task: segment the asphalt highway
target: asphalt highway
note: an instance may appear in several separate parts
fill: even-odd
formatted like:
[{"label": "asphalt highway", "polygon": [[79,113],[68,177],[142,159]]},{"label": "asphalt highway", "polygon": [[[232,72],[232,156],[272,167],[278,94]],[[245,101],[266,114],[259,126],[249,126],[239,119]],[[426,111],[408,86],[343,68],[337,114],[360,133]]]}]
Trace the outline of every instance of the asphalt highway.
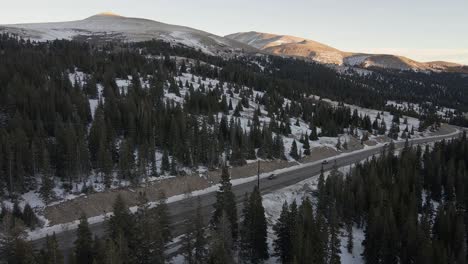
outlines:
[{"label": "asphalt highway", "polygon": [[[213,210],[213,205],[215,201],[215,192],[211,192],[196,197],[192,197],[168,204],[172,223],[171,231],[174,237],[181,235],[183,231],[182,225],[185,220],[190,218],[197,206],[197,199],[200,198],[204,220],[208,222]],[[276,174],[273,179],[264,178],[260,179],[260,187],[262,194],[270,193],[295,184],[311,177],[319,175],[322,165],[322,161],[318,161],[280,174]],[[333,157],[327,159],[328,163],[323,165],[325,171],[331,170],[335,163],[340,167],[348,166],[369,158],[382,152],[384,145],[379,147],[371,148],[354,152],[339,156]],[[76,230],[64,230],[56,235],[60,249],[64,251],[65,255],[71,250],[76,239]],[[257,183],[257,180],[233,186],[233,190],[236,196],[238,204],[241,205],[244,197],[245,193],[250,192]],[[429,143],[455,137],[460,135],[448,134],[435,137],[416,139],[409,141],[413,145]],[[103,222],[89,225],[93,235],[102,236],[106,233],[106,224]],[[35,249],[41,249],[45,244],[45,237],[31,242]],[[404,146],[404,142],[399,142],[394,144],[397,150]]]}]

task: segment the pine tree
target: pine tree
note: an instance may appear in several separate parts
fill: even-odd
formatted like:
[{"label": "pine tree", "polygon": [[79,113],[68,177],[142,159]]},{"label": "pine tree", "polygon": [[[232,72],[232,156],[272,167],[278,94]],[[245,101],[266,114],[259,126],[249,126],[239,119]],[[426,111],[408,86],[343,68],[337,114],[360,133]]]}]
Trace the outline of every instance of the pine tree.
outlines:
[{"label": "pine tree", "polygon": [[31,264],[35,263],[35,257],[33,249],[30,243],[22,239],[18,239],[15,243],[14,252],[14,258],[9,263],[27,264]]},{"label": "pine tree", "polygon": [[169,93],[173,93],[178,96],[180,96],[180,91],[179,87],[176,82],[175,79],[171,79],[168,91]]},{"label": "pine tree", "polygon": [[309,137],[310,140],[315,141],[319,139],[318,136],[317,132],[317,128],[316,127],[312,125],[310,129],[311,129],[311,133]]},{"label": "pine tree", "polygon": [[103,263],[122,264],[123,264],[125,260],[121,258],[121,253],[119,253],[119,251],[118,247],[114,241],[109,239],[106,241],[105,250],[105,262]]},{"label": "pine tree", "polygon": [[201,202],[200,198],[198,198],[197,203],[197,207],[194,222],[194,256],[194,263],[197,264],[204,264],[206,260],[208,254],[206,249],[207,243],[207,239],[205,234],[203,217],[202,213]]},{"label": "pine tree", "polygon": [[103,239],[101,239],[97,236],[95,236],[94,239],[92,247],[93,260],[93,264],[104,263],[105,263],[106,259],[105,250],[105,245]]},{"label": "pine tree", "polygon": [[236,107],[233,114],[234,117],[240,117],[241,115],[240,116],[240,111],[242,111],[242,106],[240,102],[236,105]]},{"label": "pine tree", "polygon": [[0,261],[4,261],[6,263],[33,263],[33,255],[32,250],[29,244],[24,239],[24,227],[19,219],[15,219],[12,213],[8,212],[3,214],[0,225]]},{"label": "pine tree", "polygon": [[164,192],[160,192],[158,196],[158,203],[155,209],[161,230],[161,234],[164,244],[170,243],[171,239],[171,234],[169,214],[169,209],[167,205],[167,199]]},{"label": "pine tree", "polygon": [[[100,142],[100,145],[98,153],[98,170],[101,176],[101,177],[105,179],[104,181],[109,187],[110,177],[110,176],[112,172],[113,165],[112,156],[111,152],[110,147],[105,141],[106,139],[102,138]],[[131,177],[130,180],[132,180]]]},{"label": "pine tree", "polygon": [[233,110],[232,99],[229,99],[229,101],[228,110],[231,111]]},{"label": "pine tree", "polygon": [[309,156],[311,154],[310,147],[309,138],[307,134],[306,132],[306,134],[303,146],[304,151],[304,155]]},{"label": "pine tree", "polygon": [[390,128],[388,135],[389,137],[395,140],[397,140],[399,135],[400,130],[398,124],[394,122],[393,122]]},{"label": "pine tree", "polygon": [[293,140],[292,146],[290,151],[290,155],[293,159],[297,160],[301,157],[299,157],[297,145],[295,140]]},{"label": "pine tree", "polygon": [[222,95],[222,98],[220,103],[220,107],[222,111],[225,115],[229,114],[229,108],[227,102],[226,95]]},{"label": "pine tree", "polygon": [[[125,140],[120,143],[119,162],[119,170],[120,178],[126,180],[134,180],[135,160],[134,153],[132,145],[133,145],[131,139],[126,139],[128,140]],[[108,187],[110,187],[110,181],[106,181],[107,188]]]},{"label": "pine tree", "polygon": [[185,263],[190,264],[191,264],[195,263],[194,250],[194,239],[195,234],[194,229],[194,224],[191,220],[193,219],[188,219],[184,221],[185,231],[185,232],[181,239],[181,250],[185,260]]},{"label": "pine tree", "polygon": [[252,218],[251,211],[252,211],[249,197],[249,193],[245,193],[243,204],[242,215],[242,220],[239,231],[240,235],[239,252],[239,258],[247,263],[251,262],[253,248],[252,250],[250,238],[251,228],[252,227],[248,225],[252,222],[251,216]]},{"label": "pine tree", "polygon": [[42,253],[40,259],[41,257],[41,263],[46,264],[60,264],[64,263],[64,259],[61,251],[60,251],[58,243],[56,239],[55,232],[50,238],[47,234],[46,239],[46,243],[45,248]]},{"label": "pine tree", "polygon": [[317,200],[317,211],[321,212],[323,215],[326,212],[328,203],[327,202],[327,196],[325,188],[325,182],[324,169],[322,165],[318,181],[317,188],[318,195]]},{"label": "pine tree", "polygon": [[178,174],[177,171],[177,167],[176,162],[174,156],[171,160],[170,170],[170,174],[174,176],[176,176]]},{"label": "pine tree", "polygon": [[234,241],[232,235],[233,233],[230,227],[231,222],[228,217],[225,211],[222,211],[222,214],[219,218],[217,228],[211,238],[211,242],[210,247],[207,263],[212,264],[231,264],[235,263],[232,250]]},{"label": "pine tree", "polygon": [[283,205],[281,213],[279,218],[273,228],[277,238],[274,242],[274,248],[275,252],[274,256],[280,257],[282,263],[291,263],[293,259],[292,260],[293,252],[292,253],[293,245],[293,234],[296,226],[292,226],[293,224],[293,218],[292,213],[286,201]]},{"label": "pine tree", "polygon": [[97,87],[96,80],[94,77],[94,76],[87,80],[84,86],[85,91],[89,98],[93,99],[97,99],[98,97],[98,92]]},{"label": "pine tree", "polygon": [[353,233],[353,228],[352,223],[350,220],[346,225],[347,238],[347,242],[346,246],[348,253],[352,254],[353,253],[354,243],[353,245],[354,240]]},{"label": "pine tree", "polygon": [[377,116],[372,124],[372,128],[374,131],[378,131],[379,129],[379,124],[378,119],[379,121],[379,116]]},{"label": "pine tree", "polygon": [[170,168],[170,165],[169,158],[167,150],[165,150],[164,149],[162,158],[161,169],[162,173],[167,172],[169,172]]},{"label": "pine tree", "polygon": [[39,225],[39,220],[29,204],[28,203],[24,206],[23,213],[23,220],[25,224],[33,230]]},{"label": "pine tree", "polygon": [[327,242],[324,238],[322,228],[325,227],[325,222],[318,219],[314,219],[313,209],[310,201],[307,197],[302,203],[299,209],[297,216],[296,228],[294,232],[293,253],[293,259],[298,263],[325,263],[324,261],[326,256],[325,251]]},{"label": "pine tree", "polygon": [[249,263],[259,263],[268,258],[268,246],[266,241],[267,237],[267,226],[261,196],[256,186],[250,196],[246,194],[243,211],[243,219],[240,232],[241,238],[241,244],[240,248],[241,254],[241,258]]},{"label": "pine tree", "polygon": [[130,245],[134,240],[134,221],[133,217],[130,213],[125,202],[122,197],[118,195],[113,205],[113,214],[107,222],[108,234],[110,238],[115,244],[120,259],[124,262],[129,260],[129,252],[131,245]]},{"label": "pine tree", "polygon": [[386,123],[384,119],[382,119],[378,133],[380,135],[384,135],[387,130]]},{"label": "pine tree", "polygon": [[284,151],[284,143],[282,138],[280,135],[276,135],[274,139],[273,150],[273,157],[277,159],[286,159]]},{"label": "pine tree", "polygon": [[251,230],[250,238],[252,249],[253,247],[252,263],[258,263],[268,259],[269,255],[268,253],[267,234],[267,223],[265,215],[264,207],[263,207],[261,194],[257,185],[253,191],[250,197],[251,221],[249,226]]},{"label": "pine tree", "polygon": [[163,231],[160,220],[157,216],[158,210],[154,211],[149,208],[145,194],[140,194],[139,201],[139,207],[135,217],[136,226],[134,231],[135,245],[131,253],[133,262],[138,263],[165,263],[165,245],[163,235],[162,236]]},{"label": "pine tree", "polygon": [[12,212],[14,217],[18,219],[22,219],[21,220],[25,217],[23,217],[23,213],[18,203],[19,202],[15,202],[13,205],[13,212]]},{"label": "pine tree", "polygon": [[327,259],[328,248],[329,240],[328,226],[325,218],[323,214],[319,211],[318,211],[315,218],[315,222],[313,222],[311,230],[315,230],[313,235],[309,235],[313,237],[312,240],[317,242],[312,246],[313,258],[315,263],[326,263]]},{"label": "pine tree", "polygon": [[91,264],[93,263],[92,244],[93,240],[92,238],[92,234],[89,228],[88,222],[86,216],[83,214],[80,219],[80,222],[78,226],[77,232],[76,234],[77,238],[75,242],[75,247],[74,251],[75,255],[76,263]]},{"label": "pine tree", "polygon": [[400,124],[400,119],[398,114],[394,114],[393,117],[392,122],[398,124]]},{"label": "pine tree", "polygon": [[101,100],[95,112],[94,119],[91,125],[88,138],[88,142],[90,154],[90,159],[92,163],[93,168],[100,168],[98,158],[100,149],[103,144],[103,140],[106,136],[106,128],[104,108]]},{"label": "pine tree", "polygon": [[332,208],[329,222],[330,226],[329,252],[329,257],[328,255],[329,263],[330,264],[339,264],[341,263],[340,256],[341,251],[340,248],[339,225],[338,218],[336,208],[334,205]]},{"label": "pine tree", "polygon": [[187,67],[185,63],[185,61],[183,61],[180,67],[180,72],[179,70],[180,74],[187,73]]},{"label": "pine tree", "polygon": [[219,228],[220,218],[224,213],[229,221],[229,227],[232,233],[231,235],[234,240],[237,240],[238,226],[237,207],[234,194],[232,191],[232,186],[227,166],[224,166],[222,170],[220,185],[219,189],[216,194],[216,201],[214,205],[213,205],[215,210],[211,220],[211,224],[217,229]]},{"label": "pine tree", "polygon": [[54,183],[53,174],[50,163],[49,156],[48,152],[46,148],[44,148],[43,151],[41,163],[40,168],[41,166],[41,180],[42,178],[41,185],[39,192],[41,197],[45,202],[46,204],[50,202],[54,197],[53,190],[55,184]]}]

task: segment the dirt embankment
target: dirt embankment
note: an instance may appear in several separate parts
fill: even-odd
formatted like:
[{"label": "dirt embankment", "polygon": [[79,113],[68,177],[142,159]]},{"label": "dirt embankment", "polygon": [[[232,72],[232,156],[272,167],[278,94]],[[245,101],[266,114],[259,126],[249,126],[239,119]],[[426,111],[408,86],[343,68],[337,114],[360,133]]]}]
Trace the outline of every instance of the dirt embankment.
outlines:
[{"label": "dirt embankment", "polygon": [[300,161],[302,162],[300,163],[306,163],[313,162],[318,160],[325,159],[330,157],[335,156],[339,154],[340,153],[333,148],[329,147],[322,147],[320,148],[312,148],[311,151],[311,155],[303,157]]},{"label": "dirt embankment", "polygon": [[[89,217],[97,216],[112,211],[112,205],[118,194],[122,196],[130,207],[137,205],[139,193],[145,192],[149,201],[156,201],[161,191],[164,191],[167,197],[183,194],[189,191],[201,190],[209,187],[219,182],[221,171],[217,170],[209,171],[203,178],[196,175],[190,175],[167,179],[151,183],[144,187],[117,189],[98,193],[94,193],[58,204],[46,207],[44,211],[45,217],[50,221],[50,225],[62,224],[76,220],[84,213]],[[339,154],[335,149],[327,147],[320,147],[311,149],[311,155],[303,158],[300,162],[303,163],[311,162],[330,157]],[[241,167],[233,167],[230,171],[232,179],[239,179],[253,176],[257,174],[257,163],[253,162]],[[273,161],[260,161],[260,173],[267,173],[278,169],[290,167],[299,164],[296,162],[290,162],[282,160],[275,160]]]},{"label": "dirt embankment", "polygon": [[430,136],[433,136],[444,135],[452,133],[456,131],[456,129],[452,126],[445,124],[441,124],[440,128],[437,130],[430,133]]},{"label": "dirt embankment", "polygon": [[190,189],[195,190],[203,189],[210,186],[209,180],[201,177],[194,177],[184,176],[180,177],[167,179],[152,183],[145,187],[118,189],[98,193],[94,193],[58,204],[46,207],[44,211],[45,217],[49,220],[51,225],[66,223],[76,220],[84,213],[88,217],[98,216],[112,211],[112,205],[118,194],[122,196],[129,206],[135,206],[138,202],[138,197],[140,192],[145,192],[149,201],[156,201],[160,194],[161,189],[168,197],[181,194]]}]

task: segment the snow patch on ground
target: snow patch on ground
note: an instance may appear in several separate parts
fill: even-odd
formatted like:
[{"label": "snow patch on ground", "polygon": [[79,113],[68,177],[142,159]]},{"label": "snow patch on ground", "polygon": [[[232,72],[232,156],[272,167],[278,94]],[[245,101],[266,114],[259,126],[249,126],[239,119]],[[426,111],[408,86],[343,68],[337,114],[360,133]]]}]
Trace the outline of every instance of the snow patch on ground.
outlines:
[{"label": "snow patch on ground", "polygon": [[[356,106],[357,105],[344,104],[344,106],[349,107],[352,111],[357,110],[359,115],[364,116],[368,115],[372,123],[379,114],[381,119],[377,121],[380,123],[383,119],[386,125],[387,131],[391,128],[393,117],[391,113],[386,111],[382,111]],[[419,119],[412,117],[407,116],[403,116],[400,120],[399,129],[400,129],[399,138],[400,140],[403,132],[407,127],[410,132],[413,127],[416,133],[410,137],[414,138],[419,138],[427,136],[427,131],[420,133],[417,132],[420,123]],[[339,103],[335,101],[329,100],[331,99],[322,98],[322,100],[328,102],[338,108]],[[405,119],[407,122],[407,124],[404,123]],[[317,98],[315,95],[313,98]],[[371,138],[373,138],[371,134]]]},{"label": "snow patch on ground", "polygon": [[352,253],[349,253],[346,247],[347,243],[347,237],[343,236],[344,233],[345,235],[345,230],[341,230],[342,235],[341,235],[340,239],[341,241],[340,245],[341,255],[341,263],[344,264],[361,264],[365,263],[363,258],[361,255],[364,251],[364,247],[362,244],[365,238],[365,235],[363,230],[356,227],[353,227],[353,248]]}]

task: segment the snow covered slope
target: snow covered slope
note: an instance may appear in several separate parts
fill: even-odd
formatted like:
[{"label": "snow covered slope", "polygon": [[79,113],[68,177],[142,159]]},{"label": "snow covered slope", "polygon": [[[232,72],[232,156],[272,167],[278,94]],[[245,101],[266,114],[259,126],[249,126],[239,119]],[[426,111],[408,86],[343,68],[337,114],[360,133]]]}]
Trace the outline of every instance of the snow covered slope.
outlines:
[{"label": "snow covered slope", "polygon": [[252,32],[241,33],[237,33],[225,36],[228,38],[236,40],[254,47],[258,49],[265,49],[270,47],[293,43],[297,43],[305,40],[304,38],[294,37],[295,36],[279,35],[250,31]]},{"label": "snow covered slope", "polygon": [[270,53],[278,55],[284,55],[296,57],[306,57],[318,62],[328,64],[334,64],[341,65],[343,64],[343,60],[346,56],[346,53],[316,42],[308,40],[305,40],[298,43],[291,43],[278,46],[270,47],[264,50]]},{"label": "snow covered slope", "polygon": [[272,54],[295,57],[305,57],[321,63],[334,64],[342,65],[344,57],[352,55],[321,43],[303,38],[285,35],[279,35],[257,32],[247,32],[245,33],[237,33],[225,36],[228,38],[239,41]]},{"label": "snow covered slope", "polygon": [[252,32],[243,32],[227,35],[226,37],[265,51],[272,54],[294,57],[300,57],[307,58],[320,63],[332,64],[365,68],[374,67],[390,69],[405,70],[428,71],[445,71],[466,72],[462,65],[446,62],[427,62],[429,63],[418,62],[402,56],[382,54],[366,54],[341,51],[329,46],[315,41],[293,36],[271,34],[251,31]]},{"label": "snow covered slope", "polygon": [[151,20],[125,17],[113,14],[103,13],[78,21],[46,23],[24,24],[0,25],[0,32],[6,32],[15,34],[24,38],[41,41],[60,39],[100,40],[109,41],[117,40],[133,42],[145,41],[155,39],[160,39],[168,42],[181,44],[198,49],[210,54],[216,54],[222,52],[231,52],[234,50],[255,51],[256,49],[242,43],[206,32],[188,27],[167,24]]}]

